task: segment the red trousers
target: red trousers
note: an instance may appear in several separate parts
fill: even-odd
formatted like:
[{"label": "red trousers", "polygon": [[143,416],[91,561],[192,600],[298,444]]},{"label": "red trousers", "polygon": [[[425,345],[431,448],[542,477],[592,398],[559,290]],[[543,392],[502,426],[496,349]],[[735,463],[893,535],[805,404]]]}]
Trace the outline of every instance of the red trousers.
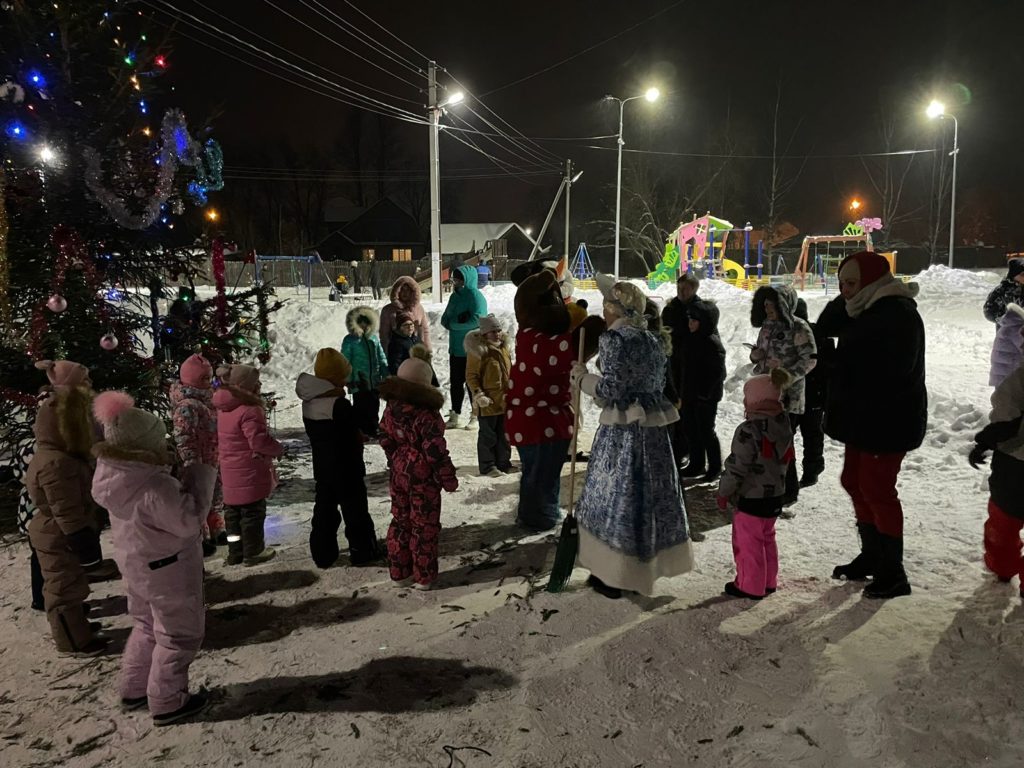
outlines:
[{"label": "red trousers", "polygon": [[905,453],[870,454],[846,445],[841,483],[852,500],[857,522],[871,524],[883,535],[898,538],[903,536],[903,512],[896,487],[897,479]]},{"label": "red trousers", "polygon": [[1020,556],[1023,548],[1020,533],[1024,525],[1024,520],[1008,515],[990,499],[988,506],[988,517],[984,526],[984,545],[985,551],[984,560],[987,568],[1002,580],[1007,581],[1016,575],[1020,575],[1024,586],[1024,559]]}]

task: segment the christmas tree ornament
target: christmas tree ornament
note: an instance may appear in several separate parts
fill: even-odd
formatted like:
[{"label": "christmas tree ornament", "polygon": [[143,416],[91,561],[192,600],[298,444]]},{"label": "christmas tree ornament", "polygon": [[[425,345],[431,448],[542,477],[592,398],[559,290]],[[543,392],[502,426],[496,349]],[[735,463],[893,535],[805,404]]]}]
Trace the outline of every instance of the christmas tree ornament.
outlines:
[{"label": "christmas tree ornament", "polygon": [[100,343],[101,348],[107,351],[112,351],[116,349],[119,343],[115,333],[109,332],[101,338]]},{"label": "christmas tree ornament", "polygon": [[68,305],[66,299],[58,293],[53,293],[46,302],[46,307],[55,313],[60,313],[66,310]]}]

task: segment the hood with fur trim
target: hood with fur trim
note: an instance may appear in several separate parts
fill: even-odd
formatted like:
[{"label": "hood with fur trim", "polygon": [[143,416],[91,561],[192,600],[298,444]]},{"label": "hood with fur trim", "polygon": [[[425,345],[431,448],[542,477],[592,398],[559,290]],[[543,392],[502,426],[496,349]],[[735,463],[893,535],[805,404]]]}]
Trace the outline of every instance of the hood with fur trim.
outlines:
[{"label": "hood with fur trim", "polygon": [[424,385],[398,378],[397,376],[390,376],[379,386],[379,394],[381,398],[388,401],[393,400],[406,403],[418,407],[438,411],[443,407],[445,399],[442,392],[429,385]]},{"label": "hood with fur trim", "polygon": [[228,385],[223,385],[213,394],[212,403],[217,410],[227,412],[231,411],[243,405],[254,405],[263,407],[263,400],[259,395]]},{"label": "hood with fur trim", "polygon": [[368,336],[373,336],[378,333],[379,325],[379,313],[371,307],[367,306],[356,306],[347,313],[345,321],[347,330],[351,333],[357,336],[363,336],[363,329],[358,322],[361,318],[367,320],[369,324],[366,330]]},{"label": "hood with fur trim", "polygon": [[[405,310],[409,310],[421,303],[422,292],[418,282],[411,276],[404,275],[397,278],[392,287],[389,295],[391,303]],[[399,296],[401,290],[403,286],[409,287],[413,293],[413,298],[408,303],[402,302]]]},{"label": "hood with fur trim", "polygon": [[478,357],[482,357],[489,349],[502,349],[510,350],[510,341],[507,333],[503,332],[500,335],[498,344],[492,344],[485,338],[483,333],[479,329],[469,332],[466,336],[464,342],[464,348],[467,354]]},{"label": "hood with fur trim", "polygon": [[764,306],[766,300],[772,300],[776,305],[780,321],[787,326],[792,326],[795,314],[798,297],[795,290],[791,286],[782,285],[778,286],[760,286],[755,292],[752,299],[751,312],[751,325],[756,328],[761,328],[767,318]]}]

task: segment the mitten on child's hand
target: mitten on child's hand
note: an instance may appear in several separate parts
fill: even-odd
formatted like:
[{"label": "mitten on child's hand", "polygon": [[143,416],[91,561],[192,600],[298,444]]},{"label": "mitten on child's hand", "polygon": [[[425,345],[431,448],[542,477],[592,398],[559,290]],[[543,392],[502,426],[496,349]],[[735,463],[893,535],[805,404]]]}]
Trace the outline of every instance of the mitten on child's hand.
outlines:
[{"label": "mitten on child's hand", "polygon": [[66,535],[69,548],[78,557],[80,564],[85,565],[98,562],[102,557],[99,532],[88,526],[79,530]]},{"label": "mitten on child's hand", "polygon": [[479,408],[487,408],[493,404],[493,400],[482,392],[479,392],[474,398],[474,404]]},{"label": "mitten on child's hand", "polygon": [[763,348],[755,347],[751,349],[749,357],[750,361],[756,363],[766,359],[767,353]]},{"label": "mitten on child's hand", "polygon": [[468,309],[458,314],[456,318],[458,323],[465,323],[469,321],[472,313]]},{"label": "mitten on child's hand", "polygon": [[716,502],[718,509],[724,512],[728,510],[728,497],[720,495],[716,495]]},{"label": "mitten on child's hand", "polygon": [[982,465],[986,464],[986,456],[988,449],[981,445],[976,444],[969,454],[968,460],[973,469],[980,469]]},{"label": "mitten on child's hand", "polygon": [[442,481],[442,486],[445,491],[452,493],[458,490],[459,484],[457,476],[453,475]]},{"label": "mitten on child's hand", "polygon": [[582,379],[587,373],[587,369],[585,365],[578,362],[574,362],[570,372],[570,386],[574,389],[578,388]]}]

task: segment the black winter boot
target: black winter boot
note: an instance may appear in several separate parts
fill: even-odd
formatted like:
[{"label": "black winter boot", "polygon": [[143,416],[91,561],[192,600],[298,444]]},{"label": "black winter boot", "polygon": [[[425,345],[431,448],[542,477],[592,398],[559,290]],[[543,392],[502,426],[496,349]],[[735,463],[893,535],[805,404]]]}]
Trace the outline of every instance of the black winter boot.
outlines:
[{"label": "black winter boot", "polygon": [[903,537],[892,537],[877,533],[880,554],[874,580],[864,589],[864,596],[873,599],[888,599],[911,594],[911,589],[903,565]]},{"label": "black winter boot", "polygon": [[869,523],[856,523],[861,542],[861,552],[848,564],[836,566],[833,571],[832,578],[837,580],[864,581],[875,575],[879,556],[879,534],[875,526]]}]

